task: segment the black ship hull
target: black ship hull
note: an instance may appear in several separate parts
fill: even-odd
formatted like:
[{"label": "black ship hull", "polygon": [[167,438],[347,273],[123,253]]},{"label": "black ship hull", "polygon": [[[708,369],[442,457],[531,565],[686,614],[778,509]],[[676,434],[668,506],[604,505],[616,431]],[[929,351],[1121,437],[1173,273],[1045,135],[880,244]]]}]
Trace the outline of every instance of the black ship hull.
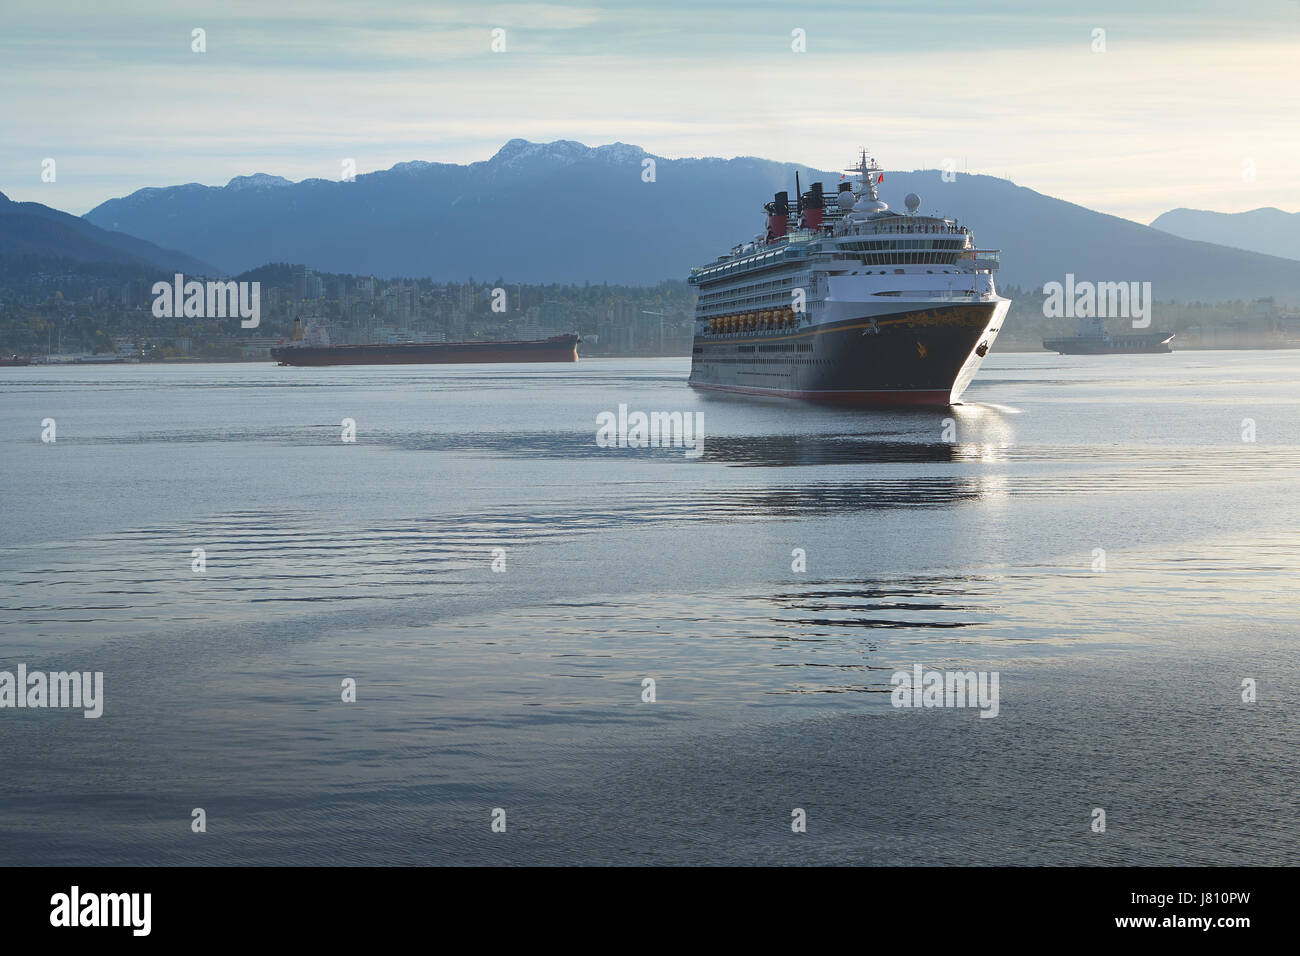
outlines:
[{"label": "black ship hull", "polygon": [[271,349],[271,358],[281,365],[314,367],[356,365],[533,363],[577,363],[578,335],[563,335],[534,341],[374,345],[350,345],[316,346],[288,345]]},{"label": "black ship hull", "polygon": [[948,405],[957,401],[989,351],[1009,304],[1006,299],[948,305],[936,305],[869,318],[850,319],[801,329],[697,335],[689,384],[697,388],[849,405]]}]

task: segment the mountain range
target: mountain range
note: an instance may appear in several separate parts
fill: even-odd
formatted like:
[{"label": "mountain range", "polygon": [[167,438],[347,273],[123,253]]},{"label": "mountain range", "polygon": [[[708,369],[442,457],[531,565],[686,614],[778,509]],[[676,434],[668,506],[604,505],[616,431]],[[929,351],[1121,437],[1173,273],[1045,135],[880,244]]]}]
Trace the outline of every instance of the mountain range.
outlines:
[{"label": "mountain range", "polygon": [[1300,260],[1300,213],[1289,213],[1273,207],[1264,207],[1240,213],[1226,213],[1178,208],[1162,214],[1151,223],[1152,227],[1184,238],[1227,245],[1237,248]]},{"label": "mountain range", "polygon": [[0,252],[6,255],[142,266],[165,271],[178,271],[199,274],[216,274],[215,267],[176,250],[163,248],[135,236],[104,229],[87,220],[35,202],[14,202],[0,192]]},{"label": "mountain range", "polygon": [[[144,189],[99,205],[84,216],[87,223],[183,252],[230,274],[275,261],[303,263],[320,271],[461,280],[469,276],[527,282],[603,282],[649,284],[686,275],[691,266],[705,264],[762,228],[761,206],[777,189],[793,193],[796,170],[805,189],[817,179],[833,194],[841,174],[757,158],[666,159],[622,143],[592,148],[569,140],[540,144],[514,138],[489,160],[464,165],[413,161],[344,182],[311,178],[297,183],[267,173],[237,177],[221,188],[196,184]],[[995,177],[957,173],[947,182],[938,170],[886,172],[880,196],[897,209],[909,191],[921,195],[921,212],[939,212],[972,227],[980,247],[1002,250],[1002,281],[1029,288],[1073,274],[1081,281],[1150,281],[1155,299],[1219,301],[1269,295],[1300,302],[1300,262],[1187,237],[1081,207]]]}]

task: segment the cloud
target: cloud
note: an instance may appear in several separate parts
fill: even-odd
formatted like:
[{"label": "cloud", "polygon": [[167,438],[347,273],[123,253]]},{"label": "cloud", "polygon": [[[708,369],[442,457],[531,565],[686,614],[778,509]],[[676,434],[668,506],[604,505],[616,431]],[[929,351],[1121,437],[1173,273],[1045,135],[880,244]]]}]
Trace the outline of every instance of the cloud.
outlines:
[{"label": "cloud", "polygon": [[[815,8],[755,3],[739,18],[735,7],[709,4],[455,6],[401,1],[376,7],[334,1],[273,7],[239,0],[228,4],[182,3],[160,13],[62,2],[37,12],[10,7],[0,19],[0,57],[7,59],[0,189],[77,212],[138,187],[192,181],[222,184],[233,176],[262,171],[298,178],[336,175],[341,157],[355,158],[362,173],[408,159],[465,162],[487,158],[510,137],[632,143],[664,156],[757,155],[835,169],[865,143],[891,168],[934,168],[950,157],[962,168],[1006,176],[1044,192],[1144,222],[1171,206],[1300,208],[1297,72],[1293,52],[1300,21],[1288,4],[1254,18],[1203,4],[1166,4],[1134,14],[1117,2],[1026,18],[1025,5],[1002,2],[938,4],[922,17],[914,4],[825,3]],[[809,32],[808,53],[791,53],[788,32],[802,21]],[[490,53],[488,30],[499,23],[509,31],[507,53]],[[189,51],[191,26],[208,29],[208,53]],[[59,159],[58,183],[40,182],[40,160]],[[1108,52],[1091,52],[1091,25],[1107,28]],[[1245,159],[1255,162],[1255,180],[1240,175]]]}]

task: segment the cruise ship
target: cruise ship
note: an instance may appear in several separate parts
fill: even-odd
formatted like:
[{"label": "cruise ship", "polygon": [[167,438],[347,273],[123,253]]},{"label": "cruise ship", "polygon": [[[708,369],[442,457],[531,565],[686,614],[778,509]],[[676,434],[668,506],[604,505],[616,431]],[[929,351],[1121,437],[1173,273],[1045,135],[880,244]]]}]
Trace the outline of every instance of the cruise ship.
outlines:
[{"label": "cruise ship", "polygon": [[996,293],[993,277],[999,266],[998,250],[977,248],[971,230],[952,219],[917,214],[921,199],[909,193],[905,213],[892,212],[876,191],[885,174],[865,150],[831,197],[819,181],[802,193],[796,176],[795,203],[782,191],[764,206],[765,231],[708,264],[692,270],[688,281],[698,289],[690,385],[701,389],[849,404],[947,405],[957,403],[991,348],[1011,303]]}]

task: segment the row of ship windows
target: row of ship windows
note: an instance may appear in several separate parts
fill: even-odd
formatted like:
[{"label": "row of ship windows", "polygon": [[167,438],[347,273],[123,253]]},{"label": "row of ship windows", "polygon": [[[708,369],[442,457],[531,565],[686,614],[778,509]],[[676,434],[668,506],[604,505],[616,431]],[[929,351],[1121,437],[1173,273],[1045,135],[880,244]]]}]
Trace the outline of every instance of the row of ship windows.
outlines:
[{"label": "row of ship windows", "polygon": [[753,364],[786,366],[797,365],[804,366],[825,365],[830,364],[828,359],[776,358],[747,357],[725,358],[708,357],[701,360],[701,364],[738,364],[755,365]]},{"label": "row of ship windows", "polygon": [[[958,250],[965,248],[966,238],[957,239],[927,239],[879,240],[856,242],[843,242],[838,245],[838,249],[859,251],[878,250],[941,249]],[[703,270],[694,277],[697,281],[705,278],[738,270],[744,271],[756,265],[765,264],[787,250],[780,250],[738,261],[732,261]]]},{"label": "row of ship windows", "polygon": [[726,303],[719,303],[701,304],[699,318],[721,318],[734,312],[746,312],[770,310],[783,310],[791,305],[792,298],[788,295],[783,298],[777,297],[758,297]]},{"label": "row of ship windows", "polygon": [[[779,344],[741,345],[735,347],[735,353],[752,353],[756,351],[770,353],[809,353],[813,351],[813,345],[809,343],[783,343]],[[708,350],[710,355],[718,354],[724,351],[726,347],[712,347]],[[704,347],[698,346],[693,348],[693,354],[704,354]]]},{"label": "row of ship windows", "polygon": [[865,264],[874,265],[934,264],[941,265],[955,265],[958,258],[956,254],[928,252],[930,253],[903,253],[869,254],[862,255],[861,259]]},{"label": "row of ship windows", "polygon": [[782,256],[795,257],[803,254],[803,250],[787,247],[764,254],[718,264],[693,274],[692,281],[712,281],[712,277],[737,272],[743,272],[760,267],[779,264],[771,261]]},{"label": "row of ship windows", "polygon": [[[790,290],[795,287],[796,276],[792,275],[782,279],[761,283],[747,284],[742,287],[700,294],[701,306],[719,305],[725,303],[739,309],[751,306],[758,307],[767,304],[789,304]],[[737,294],[744,292],[745,298],[734,298]],[[808,279],[807,275],[799,278]]]},{"label": "row of ship windows", "polygon": [[918,239],[916,240],[887,240],[860,242],[846,242],[839,245],[840,249],[865,251],[874,250],[907,250],[938,249],[959,250],[965,247],[965,239],[944,239],[926,240]]}]

